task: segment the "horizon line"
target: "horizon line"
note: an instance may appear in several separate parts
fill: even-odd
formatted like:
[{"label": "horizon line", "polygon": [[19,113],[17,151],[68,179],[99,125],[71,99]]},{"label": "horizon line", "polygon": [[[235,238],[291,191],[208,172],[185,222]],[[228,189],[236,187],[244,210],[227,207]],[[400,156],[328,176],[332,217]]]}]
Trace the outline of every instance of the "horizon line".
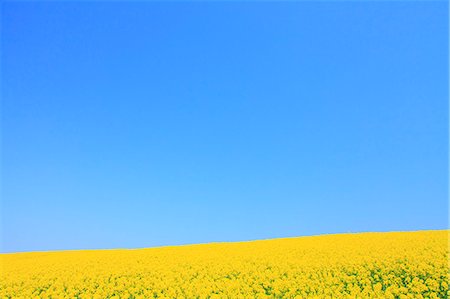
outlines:
[{"label": "horizon line", "polygon": [[450,231],[450,227],[446,227],[448,228],[434,229],[401,230],[383,231],[360,231],[354,232],[350,231],[346,232],[322,233],[318,234],[304,235],[295,236],[279,237],[256,239],[252,239],[232,241],[216,241],[193,243],[174,244],[149,246],[150,247],[127,247],[105,248],[95,248],[73,249],[58,249],[40,250],[20,251],[16,251],[6,252],[0,251],[0,255],[20,254],[35,253],[54,253],[63,252],[86,251],[108,251],[121,250],[125,251],[130,250],[141,250],[174,247],[194,246],[199,245],[222,244],[242,243],[286,239],[316,237],[338,235],[363,234],[376,233],[413,233],[417,232],[438,231]]}]

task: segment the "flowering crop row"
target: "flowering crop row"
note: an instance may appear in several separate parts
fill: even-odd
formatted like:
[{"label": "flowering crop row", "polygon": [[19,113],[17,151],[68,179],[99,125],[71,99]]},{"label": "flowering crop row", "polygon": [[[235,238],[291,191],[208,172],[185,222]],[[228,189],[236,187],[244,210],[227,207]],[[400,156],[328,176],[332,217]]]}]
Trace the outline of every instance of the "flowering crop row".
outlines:
[{"label": "flowering crop row", "polygon": [[217,243],[132,250],[94,250],[1,254],[0,298],[139,298],[449,298],[449,230],[413,232],[345,234],[230,243]]}]

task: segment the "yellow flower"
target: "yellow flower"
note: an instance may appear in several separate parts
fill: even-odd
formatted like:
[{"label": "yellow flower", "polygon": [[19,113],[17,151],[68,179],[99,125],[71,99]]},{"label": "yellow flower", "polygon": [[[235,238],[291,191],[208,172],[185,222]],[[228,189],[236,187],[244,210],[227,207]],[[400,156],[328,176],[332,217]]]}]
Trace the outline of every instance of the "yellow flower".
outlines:
[{"label": "yellow flower", "polygon": [[350,298],[448,298],[450,294],[448,289],[449,257],[449,231],[425,231],[419,232],[347,234],[234,243],[224,243],[131,250],[65,251],[59,252],[0,254],[0,298],[50,298],[104,299],[189,298],[293,298],[297,299]]}]

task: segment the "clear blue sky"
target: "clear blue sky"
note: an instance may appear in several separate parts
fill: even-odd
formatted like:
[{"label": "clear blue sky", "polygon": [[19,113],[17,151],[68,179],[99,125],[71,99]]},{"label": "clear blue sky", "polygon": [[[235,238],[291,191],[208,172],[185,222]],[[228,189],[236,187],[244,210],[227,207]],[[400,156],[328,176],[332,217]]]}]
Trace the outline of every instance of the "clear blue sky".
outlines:
[{"label": "clear blue sky", "polygon": [[218,241],[232,241],[343,232],[441,229],[447,228],[448,136],[448,2],[282,2],[169,2],[126,3],[97,1],[92,3],[74,2],[2,2],[2,252],[66,249],[138,247]]}]

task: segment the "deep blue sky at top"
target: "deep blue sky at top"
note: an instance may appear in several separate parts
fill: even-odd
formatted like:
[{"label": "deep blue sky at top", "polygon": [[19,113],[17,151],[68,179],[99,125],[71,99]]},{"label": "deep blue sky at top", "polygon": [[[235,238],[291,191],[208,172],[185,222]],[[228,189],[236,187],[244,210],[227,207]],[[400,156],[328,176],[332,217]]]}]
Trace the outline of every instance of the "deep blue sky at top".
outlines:
[{"label": "deep blue sky at top", "polygon": [[136,247],[218,241],[229,241],[343,232],[440,229],[447,228],[448,112],[448,7],[447,2],[344,2],[148,2],[144,3],[98,2],[2,2],[2,252],[61,249]]}]

